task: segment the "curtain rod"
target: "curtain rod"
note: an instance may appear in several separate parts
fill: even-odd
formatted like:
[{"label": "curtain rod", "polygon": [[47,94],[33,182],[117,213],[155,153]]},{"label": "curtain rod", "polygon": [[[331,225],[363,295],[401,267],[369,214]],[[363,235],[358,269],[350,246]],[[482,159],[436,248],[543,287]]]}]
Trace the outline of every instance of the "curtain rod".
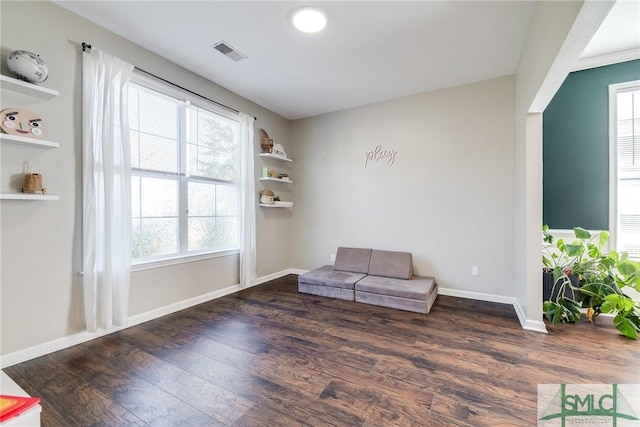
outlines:
[{"label": "curtain rod", "polygon": [[[240,113],[240,111],[236,109],[209,98],[205,96],[190,90],[156,75],[152,73],[137,67],[134,68],[139,71],[162,81],[173,86],[199,97],[224,108],[228,110],[232,111],[236,113]],[[82,51],[92,50],[92,46],[82,41]],[[254,116],[254,120],[258,119]]]}]

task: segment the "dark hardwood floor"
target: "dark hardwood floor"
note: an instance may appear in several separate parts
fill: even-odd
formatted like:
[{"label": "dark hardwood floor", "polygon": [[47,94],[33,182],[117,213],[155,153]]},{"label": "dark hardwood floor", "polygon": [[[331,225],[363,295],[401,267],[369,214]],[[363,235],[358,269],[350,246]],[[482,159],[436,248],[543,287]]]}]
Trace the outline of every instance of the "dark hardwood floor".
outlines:
[{"label": "dark hardwood floor", "polygon": [[537,384],[580,383],[638,383],[640,360],[640,343],[620,337],[606,318],[596,324],[549,326],[550,335],[521,330],[512,306],[450,297],[439,296],[429,316],[297,293],[297,276],[290,276],[176,313],[126,330],[5,369],[6,373],[32,395],[42,397],[42,426],[300,426],[536,426]]}]

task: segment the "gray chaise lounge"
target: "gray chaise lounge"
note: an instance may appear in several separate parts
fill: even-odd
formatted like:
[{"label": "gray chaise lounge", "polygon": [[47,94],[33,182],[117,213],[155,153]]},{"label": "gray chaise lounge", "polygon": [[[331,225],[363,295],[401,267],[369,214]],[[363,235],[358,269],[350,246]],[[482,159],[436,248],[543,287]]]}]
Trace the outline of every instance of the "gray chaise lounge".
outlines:
[{"label": "gray chaise lounge", "polygon": [[384,251],[356,248],[347,248],[339,247],[337,253],[335,265],[322,267],[299,276],[299,292],[348,300],[422,313],[428,313],[437,297],[437,284],[434,278],[413,276],[412,254],[405,252]]}]

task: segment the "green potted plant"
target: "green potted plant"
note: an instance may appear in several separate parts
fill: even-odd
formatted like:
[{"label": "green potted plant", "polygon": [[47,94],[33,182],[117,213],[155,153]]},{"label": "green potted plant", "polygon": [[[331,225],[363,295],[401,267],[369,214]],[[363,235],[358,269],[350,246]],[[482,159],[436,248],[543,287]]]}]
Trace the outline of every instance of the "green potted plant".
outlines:
[{"label": "green potted plant", "polygon": [[586,317],[592,322],[602,313],[614,313],[614,325],[621,334],[636,341],[640,332],[640,304],[624,293],[624,288],[633,288],[640,292],[640,263],[629,259],[625,252],[619,253],[615,251],[603,252],[604,247],[608,240],[608,234],[603,231],[592,236],[590,232],[579,227],[574,228],[575,241],[566,244],[561,238],[555,243],[547,225],[543,225],[543,272],[553,275],[553,283],[550,295],[543,305],[545,317],[554,324],[563,323],[575,323],[580,321],[582,310],[586,309]]}]

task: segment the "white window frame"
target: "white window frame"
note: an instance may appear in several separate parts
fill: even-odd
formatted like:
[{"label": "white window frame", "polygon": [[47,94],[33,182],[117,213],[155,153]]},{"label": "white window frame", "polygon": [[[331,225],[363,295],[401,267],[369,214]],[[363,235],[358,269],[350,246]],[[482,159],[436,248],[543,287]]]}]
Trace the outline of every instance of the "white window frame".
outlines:
[{"label": "white window frame", "polygon": [[[138,71],[134,70],[129,82],[139,85],[184,102],[183,108],[187,108],[187,103],[234,121],[238,122],[238,114],[224,109],[217,105]],[[132,271],[139,271],[172,265],[203,260],[235,255],[239,255],[239,247],[222,249],[208,249],[148,257],[137,259],[132,259]],[[180,240],[179,244],[181,248],[186,247],[188,225],[186,208],[188,204],[187,193],[188,181],[197,182],[198,179],[186,179],[185,173],[178,172],[177,177],[180,195],[179,200],[179,218]],[[138,169],[135,176],[147,176],[157,178],[163,174],[150,172]],[[186,156],[182,155],[180,160],[181,164],[181,170],[186,171]],[[181,133],[185,132],[185,126],[181,126]],[[239,185],[240,177],[235,185]],[[180,139],[186,139],[184,134]],[[207,184],[212,182],[206,179]],[[240,207],[240,199],[237,206]],[[238,191],[238,198],[241,192]]]},{"label": "white window frame", "polygon": [[617,233],[618,225],[617,221],[618,193],[618,170],[617,159],[618,155],[617,136],[617,130],[618,126],[617,121],[618,117],[617,110],[617,97],[618,93],[640,89],[640,80],[618,83],[609,85],[609,185],[609,244],[611,249],[617,250]]}]

